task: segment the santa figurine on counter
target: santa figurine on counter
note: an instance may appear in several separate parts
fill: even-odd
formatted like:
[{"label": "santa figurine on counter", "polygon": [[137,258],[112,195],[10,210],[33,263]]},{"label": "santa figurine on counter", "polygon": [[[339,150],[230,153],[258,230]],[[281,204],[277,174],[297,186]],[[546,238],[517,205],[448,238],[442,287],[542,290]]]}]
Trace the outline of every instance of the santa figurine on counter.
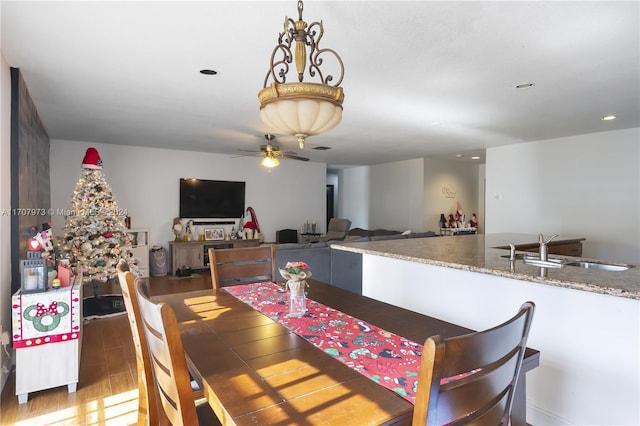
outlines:
[{"label": "santa figurine on counter", "polygon": [[470,220],[470,226],[474,228],[477,228],[478,223],[477,222],[477,217],[475,213],[473,213]]}]

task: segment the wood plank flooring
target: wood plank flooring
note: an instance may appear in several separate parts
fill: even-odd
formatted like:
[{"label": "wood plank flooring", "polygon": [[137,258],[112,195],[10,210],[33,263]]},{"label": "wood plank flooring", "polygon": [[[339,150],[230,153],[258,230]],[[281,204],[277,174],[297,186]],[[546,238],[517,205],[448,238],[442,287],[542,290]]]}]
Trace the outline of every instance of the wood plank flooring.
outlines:
[{"label": "wood plank flooring", "polygon": [[[66,386],[30,393],[27,404],[19,405],[15,393],[15,371],[12,371],[2,393],[0,401],[0,425],[34,426],[55,425],[128,425],[135,424],[137,420],[137,379],[135,353],[127,316],[123,315],[95,319],[85,322],[84,327],[79,381],[76,393],[68,394]],[[179,278],[171,276],[150,278],[150,289],[153,295],[173,293],[211,288],[210,274],[202,273],[192,277]],[[114,294],[113,288],[105,293]]]}]

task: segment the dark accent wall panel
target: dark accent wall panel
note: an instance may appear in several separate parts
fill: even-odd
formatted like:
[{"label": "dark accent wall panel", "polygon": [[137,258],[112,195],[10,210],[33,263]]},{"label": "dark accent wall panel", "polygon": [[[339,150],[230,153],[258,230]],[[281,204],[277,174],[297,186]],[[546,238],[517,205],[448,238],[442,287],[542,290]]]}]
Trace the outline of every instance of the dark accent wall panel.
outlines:
[{"label": "dark accent wall panel", "polygon": [[16,291],[20,286],[18,265],[20,259],[26,258],[27,239],[23,231],[35,225],[40,230],[43,223],[49,222],[51,218],[47,211],[51,207],[50,192],[50,177],[49,164],[50,142],[49,137],[29,93],[26,83],[19,69],[11,68],[12,87],[11,124],[11,206],[13,210],[12,221],[12,292]]}]

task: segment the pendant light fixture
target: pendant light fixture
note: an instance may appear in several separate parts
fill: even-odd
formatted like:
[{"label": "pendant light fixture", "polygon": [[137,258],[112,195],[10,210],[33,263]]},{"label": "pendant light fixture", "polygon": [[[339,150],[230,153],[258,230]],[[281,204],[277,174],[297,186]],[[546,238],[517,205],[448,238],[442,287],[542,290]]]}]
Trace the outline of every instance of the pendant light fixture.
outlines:
[{"label": "pendant light fixture", "polygon": [[[344,67],[341,58],[334,50],[320,48],[319,44],[324,32],[322,21],[308,24],[302,19],[303,1],[297,1],[298,21],[285,17],[284,30],[278,35],[278,44],[271,54],[270,67],[258,96],[260,105],[260,114],[262,121],[276,132],[296,137],[302,150],[307,137],[324,133],[336,127],[342,117],[344,94],[340,86],[344,73]],[[333,75],[323,73],[320,67],[329,58],[335,59],[339,73],[336,84],[331,85]],[[287,83],[286,79],[292,63],[294,63],[298,81]],[[310,78],[316,78],[319,82],[304,82],[305,70]]]}]

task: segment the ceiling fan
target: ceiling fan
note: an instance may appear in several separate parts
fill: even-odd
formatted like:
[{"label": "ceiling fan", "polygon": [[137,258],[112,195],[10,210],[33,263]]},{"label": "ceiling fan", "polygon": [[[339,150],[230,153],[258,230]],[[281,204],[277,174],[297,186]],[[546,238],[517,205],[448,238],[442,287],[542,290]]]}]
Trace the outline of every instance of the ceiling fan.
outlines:
[{"label": "ceiling fan", "polygon": [[241,150],[239,151],[260,153],[263,158],[260,164],[268,168],[272,168],[277,167],[280,163],[277,157],[301,161],[309,161],[309,159],[304,157],[299,156],[294,152],[285,152],[279,150],[279,146],[272,143],[276,136],[272,134],[265,134],[264,136],[268,143],[260,146],[260,151],[255,151],[239,149]]}]

